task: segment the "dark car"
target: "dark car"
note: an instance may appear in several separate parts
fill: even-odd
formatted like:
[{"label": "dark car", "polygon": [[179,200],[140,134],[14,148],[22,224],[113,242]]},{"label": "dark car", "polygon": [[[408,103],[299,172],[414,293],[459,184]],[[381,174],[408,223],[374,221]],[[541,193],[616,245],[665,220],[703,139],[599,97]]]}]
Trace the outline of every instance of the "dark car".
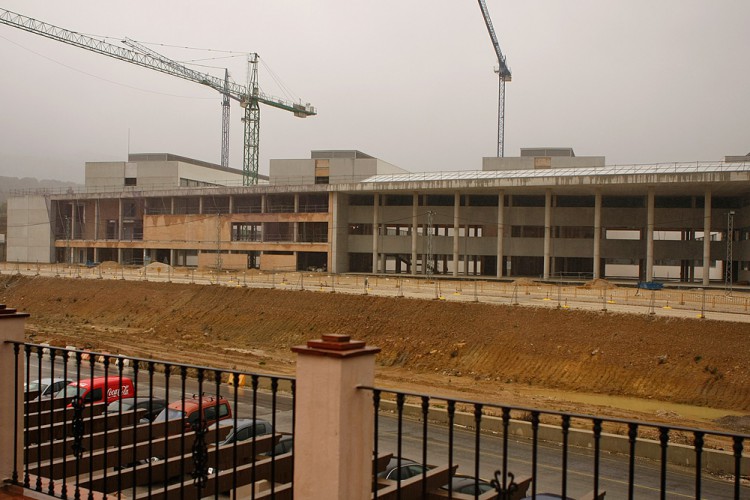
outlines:
[{"label": "dark car", "polygon": [[441,487],[444,490],[449,490],[453,492],[471,495],[480,495],[489,491],[495,491],[494,486],[489,482],[485,480],[473,477],[460,475],[457,475],[451,478],[451,482]]},{"label": "dark car", "polygon": [[263,453],[260,455],[269,457],[281,455],[292,451],[293,447],[293,436],[289,434],[284,434],[286,435],[282,435],[279,441],[271,451]]},{"label": "dark car", "polygon": [[149,398],[144,396],[144,397],[122,399],[111,403],[107,406],[106,411],[108,413],[115,413],[119,412],[121,407],[123,412],[130,411],[134,409],[145,409],[146,413],[141,421],[153,421],[156,417],[166,406],[166,400],[159,398]]},{"label": "dark car", "polygon": [[392,457],[385,469],[378,474],[378,477],[391,480],[403,480],[421,474],[430,468],[409,459],[401,458],[400,465],[397,457]]},{"label": "dark car", "polygon": [[[255,436],[260,436],[273,433],[272,424],[264,420],[242,419],[238,419],[236,427],[231,430],[224,441],[220,443],[221,445],[244,441]],[[232,421],[224,421],[228,423]]]}]

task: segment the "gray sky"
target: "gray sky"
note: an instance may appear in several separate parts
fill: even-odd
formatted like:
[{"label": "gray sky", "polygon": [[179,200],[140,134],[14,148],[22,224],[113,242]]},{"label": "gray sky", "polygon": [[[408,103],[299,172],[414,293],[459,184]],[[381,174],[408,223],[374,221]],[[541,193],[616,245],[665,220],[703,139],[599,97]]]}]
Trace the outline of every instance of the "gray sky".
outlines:
[{"label": "gray sky", "polygon": [[[0,7],[83,33],[161,44],[259,53],[263,61],[259,80],[265,93],[285,97],[268,68],[299,98],[316,106],[320,115],[302,120],[284,111],[262,106],[260,171],[267,174],[269,158],[307,158],[311,149],[358,149],[411,171],[479,170],[482,157],[496,155],[497,79],[493,71],[495,56],[476,0],[298,0],[258,1],[133,0],[126,2],[4,0]],[[505,156],[517,156],[521,147],[572,146],[577,155],[606,155],[608,164],[711,160],[750,152],[750,3],[746,0],[486,0],[514,80],[507,84]],[[82,181],[85,161],[123,161],[130,152],[167,152],[218,163],[220,155],[220,95],[208,88],[0,25],[0,175]],[[230,166],[242,167],[242,110],[233,102]],[[153,45],[153,49],[180,61],[225,55]],[[246,65],[242,57],[201,62],[229,69],[235,81],[245,82]],[[223,69],[203,68],[222,77]]]}]

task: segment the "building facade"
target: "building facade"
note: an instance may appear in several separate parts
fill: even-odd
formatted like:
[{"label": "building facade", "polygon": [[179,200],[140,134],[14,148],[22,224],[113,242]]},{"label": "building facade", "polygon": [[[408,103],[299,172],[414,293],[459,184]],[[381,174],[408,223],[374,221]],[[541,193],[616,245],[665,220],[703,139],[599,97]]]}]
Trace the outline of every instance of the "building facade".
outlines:
[{"label": "building facade", "polygon": [[313,151],[310,159],[271,160],[269,177],[256,186],[241,187],[241,172],[172,155],[131,155],[128,162],[86,163],[86,188],[77,191],[25,194],[9,198],[8,261],[78,263],[112,261],[130,265],[157,261],[179,266],[203,266],[227,269],[304,270],[421,275],[554,278],[558,277],[664,279],[701,283],[731,278],[734,283],[750,280],[750,156],[726,157],[724,161],[618,166],[607,166],[604,157],[576,157],[570,148],[526,148],[518,158],[484,158],[481,171],[411,173],[358,151]]}]

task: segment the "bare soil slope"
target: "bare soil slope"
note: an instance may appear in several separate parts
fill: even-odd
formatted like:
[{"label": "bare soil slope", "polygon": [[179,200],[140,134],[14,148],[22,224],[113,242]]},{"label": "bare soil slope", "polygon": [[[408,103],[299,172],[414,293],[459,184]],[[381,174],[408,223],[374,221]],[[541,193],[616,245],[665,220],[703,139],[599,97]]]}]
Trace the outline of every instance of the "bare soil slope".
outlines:
[{"label": "bare soil slope", "polygon": [[[27,332],[36,341],[51,341],[57,345],[72,345],[116,353],[266,371],[292,372],[294,359],[289,348],[325,333],[345,333],[382,348],[378,358],[380,383],[402,386],[429,385],[431,392],[468,392],[510,399],[509,404],[529,404],[528,395],[539,389],[627,396],[745,412],[750,410],[750,324],[703,320],[682,320],[615,314],[339,294],[176,284],[168,283],[29,278],[2,276],[0,280],[0,303],[31,313]],[[578,405],[559,403],[557,407],[581,409]]]}]

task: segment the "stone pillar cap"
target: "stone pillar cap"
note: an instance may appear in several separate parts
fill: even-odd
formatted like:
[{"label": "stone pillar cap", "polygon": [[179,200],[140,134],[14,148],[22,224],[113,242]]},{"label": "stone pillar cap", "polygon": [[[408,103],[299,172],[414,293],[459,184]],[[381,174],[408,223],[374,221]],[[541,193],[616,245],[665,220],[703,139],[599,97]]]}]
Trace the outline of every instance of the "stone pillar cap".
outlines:
[{"label": "stone pillar cap", "polygon": [[308,354],[340,358],[351,357],[378,353],[382,349],[375,347],[366,347],[365,341],[357,340],[351,340],[350,335],[342,334],[323,334],[321,339],[312,340],[308,341],[306,345],[291,347],[292,351],[299,354]]},{"label": "stone pillar cap", "polygon": [[7,308],[5,304],[0,304],[0,319],[9,318],[23,318],[31,316],[29,313],[22,313],[16,312],[16,309],[11,308]]}]

